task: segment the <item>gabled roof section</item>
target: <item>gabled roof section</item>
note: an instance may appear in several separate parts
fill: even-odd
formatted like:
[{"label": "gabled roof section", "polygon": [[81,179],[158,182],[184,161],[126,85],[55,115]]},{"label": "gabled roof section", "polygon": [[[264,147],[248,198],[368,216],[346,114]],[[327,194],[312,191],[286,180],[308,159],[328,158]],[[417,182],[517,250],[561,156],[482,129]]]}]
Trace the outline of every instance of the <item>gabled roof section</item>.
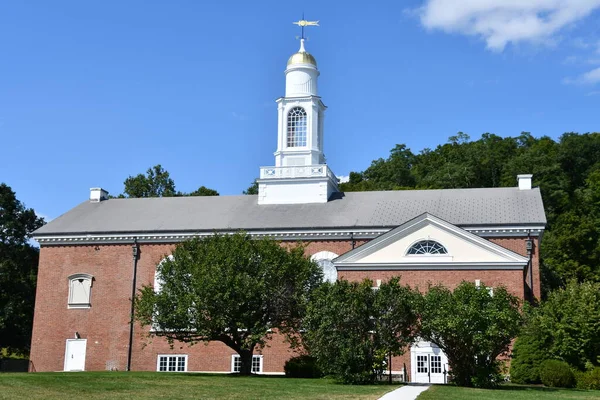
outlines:
[{"label": "gabled roof section", "polygon": [[417,215],[428,212],[458,226],[481,227],[490,226],[521,227],[534,226],[542,229],[546,222],[543,205],[539,189],[523,190],[516,188],[486,188],[481,189],[412,190],[338,193],[327,203],[305,204],[258,205],[257,196],[231,196],[111,199],[94,203],[86,201],[36,231],[34,237],[70,235],[116,234],[154,232],[207,232],[233,230],[262,231],[268,230],[390,228],[403,224]]},{"label": "gabled roof section", "polygon": [[[397,227],[369,242],[333,260],[335,266],[341,270],[358,268],[362,269],[370,267],[382,269],[386,269],[445,268],[510,269],[521,269],[529,262],[527,258],[458,227],[429,213],[425,213]],[[435,254],[415,255],[406,253],[413,244],[423,240],[435,241],[441,244],[447,250],[447,254]]]}]

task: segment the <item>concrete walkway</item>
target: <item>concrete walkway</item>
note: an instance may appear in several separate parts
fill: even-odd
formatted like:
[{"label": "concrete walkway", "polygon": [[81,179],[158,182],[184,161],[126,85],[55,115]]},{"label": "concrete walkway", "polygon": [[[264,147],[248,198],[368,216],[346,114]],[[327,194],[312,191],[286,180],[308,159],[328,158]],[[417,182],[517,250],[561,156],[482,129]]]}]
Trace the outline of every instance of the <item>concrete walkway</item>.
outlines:
[{"label": "concrete walkway", "polygon": [[417,386],[413,385],[407,385],[399,388],[386,394],[378,400],[415,400],[419,395],[430,387],[429,385],[422,385]]}]

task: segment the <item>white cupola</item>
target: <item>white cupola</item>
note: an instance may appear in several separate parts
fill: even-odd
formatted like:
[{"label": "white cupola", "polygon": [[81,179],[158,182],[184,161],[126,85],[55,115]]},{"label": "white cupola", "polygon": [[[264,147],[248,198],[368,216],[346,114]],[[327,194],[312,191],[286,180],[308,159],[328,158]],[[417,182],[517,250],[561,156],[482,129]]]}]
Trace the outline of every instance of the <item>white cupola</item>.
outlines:
[{"label": "white cupola", "polygon": [[319,75],[315,58],[305,50],[305,39],[301,38],[299,50],[289,58],[285,72],[286,80],[285,96],[276,100],[278,107],[278,124],[277,149],[274,154],[275,158],[275,167],[261,167],[259,183],[259,204],[281,204],[327,202],[332,193],[337,192],[337,178],[325,163],[323,151],[323,131],[325,106],[318,95],[318,87],[317,82]]},{"label": "white cupola", "polygon": [[318,96],[317,83],[317,79],[319,75],[315,58],[310,53],[306,52],[304,43],[305,39],[301,39],[299,51],[290,57],[287,64],[287,68],[285,72],[286,76],[286,89],[285,96],[286,98],[310,96]]},{"label": "white cupola", "polygon": [[295,53],[289,58],[285,72],[286,80],[286,92],[284,97],[278,99],[278,144],[275,159],[276,166],[314,165],[324,163],[323,148],[323,123],[325,107],[318,95],[317,84],[319,73],[315,58],[305,50],[305,39],[301,39],[299,51]]}]

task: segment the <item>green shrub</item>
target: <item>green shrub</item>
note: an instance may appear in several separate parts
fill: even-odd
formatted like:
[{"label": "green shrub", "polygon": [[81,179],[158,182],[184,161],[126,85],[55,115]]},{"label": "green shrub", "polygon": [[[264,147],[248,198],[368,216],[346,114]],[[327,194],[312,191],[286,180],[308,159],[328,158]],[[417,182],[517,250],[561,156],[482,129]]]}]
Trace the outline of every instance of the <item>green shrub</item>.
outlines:
[{"label": "green shrub", "polygon": [[513,348],[513,353],[510,368],[510,378],[511,382],[521,384],[536,384],[541,383],[540,374],[540,370],[542,363],[548,359],[547,352],[543,342],[533,333],[523,333],[516,341]]},{"label": "green shrub", "polygon": [[540,372],[541,381],[545,386],[570,388],[575,386],[576,381],[575,376],[571,368],[566,362],[555,360],[547,360],[542,364]]},{"label": "green shrub", "polygon": [[287,361],[284,366],[285,375],[288,377],[299,378],[318,378],[322,376],[322,374],[316,363],[316,359],[314,357],[307,355],[301,355],[292,358]]},{"label": "green shrub", "polygon": [[581,389],[585,389],[600,390],[600,367],[596,367],[592,369],[578,374],[577,375],[577,388]]}]

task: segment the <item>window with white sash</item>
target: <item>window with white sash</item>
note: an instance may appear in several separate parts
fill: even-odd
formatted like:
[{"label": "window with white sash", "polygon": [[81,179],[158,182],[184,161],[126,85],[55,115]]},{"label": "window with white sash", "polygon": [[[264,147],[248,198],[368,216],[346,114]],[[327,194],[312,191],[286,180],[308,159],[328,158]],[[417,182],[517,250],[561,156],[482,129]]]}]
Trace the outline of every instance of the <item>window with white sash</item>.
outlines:
[{"label": "window with white sash", "polygon": [[[263,355],[253,355],[252,360],[252,373],[259,374],[263,372]],[[238,354],[232,355],[231,370],[234,373],[239,373],[241,370],[241,357]]]},{"label": "window with white sash", "polygon": [[157,360],[157,371],[162,372],[187,372],[187,367],[188,355],[158,355]]}]

